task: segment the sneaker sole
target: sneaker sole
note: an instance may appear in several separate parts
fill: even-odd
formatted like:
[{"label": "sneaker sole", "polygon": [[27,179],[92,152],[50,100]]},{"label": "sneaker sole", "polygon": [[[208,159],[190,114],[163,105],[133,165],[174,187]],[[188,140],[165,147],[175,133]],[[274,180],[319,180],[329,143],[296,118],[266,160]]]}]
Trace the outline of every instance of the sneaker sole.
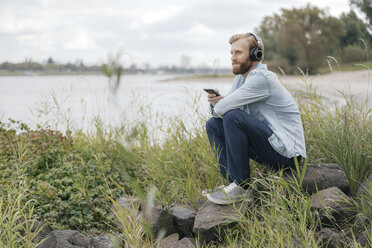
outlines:
[{"label": "sneaker sole", "polygon": [[252,202],[251,201],[253,200],[252,195],[242,197],[238,199],[230,199],[226,200],[213,198],[208,194],[206,196],[209,201],[216,204],[221,205],[226,205],[234,203],[238,203],[242,201]]},{"label": "sneaker sole", "polygon": [[225,185],[221,185],[216,188],[217,189],[211,190],[212,189],[206,190],[202,190],[202,192],[201,192],[203,196],[206,196],[211,193],[215,191],[215,190],[222,189],[224,186],[225,188]]}]

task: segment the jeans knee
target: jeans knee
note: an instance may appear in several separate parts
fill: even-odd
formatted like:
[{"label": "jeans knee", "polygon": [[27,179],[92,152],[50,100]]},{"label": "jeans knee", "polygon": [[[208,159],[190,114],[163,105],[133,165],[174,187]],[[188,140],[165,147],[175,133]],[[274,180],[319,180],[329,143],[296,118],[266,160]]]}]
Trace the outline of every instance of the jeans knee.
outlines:
[{"label": "jeans knee", "polygon": [[223,119],[224,125],[234,122],[232,123],[236,123],[239,119],[239,116],[242,114],[241,111],[242,110],[236,109],[232,110],[231,110],[226,113],[225,114]]},{"label": "jeans knee", "polygon": [[206,128],[207,133],[209,133],[213,130],[216,130],[218,128],[219,120],[217,118],[213,117],[208,120],[207,121],[205,126]]}]

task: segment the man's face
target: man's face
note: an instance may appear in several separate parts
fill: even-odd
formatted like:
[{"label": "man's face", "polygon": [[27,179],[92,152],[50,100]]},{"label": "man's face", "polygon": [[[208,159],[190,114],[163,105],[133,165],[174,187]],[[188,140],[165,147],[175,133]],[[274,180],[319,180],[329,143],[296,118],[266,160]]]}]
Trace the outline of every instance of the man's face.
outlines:
[{"label": "man's face", "polygon": [[241,39],[236,41],[231,44],[231,51],[232,71],[235,75],[247,73],[252,66],[251,59],[250,61],[249,54],[249,48],[246,40],[245,39]]}]

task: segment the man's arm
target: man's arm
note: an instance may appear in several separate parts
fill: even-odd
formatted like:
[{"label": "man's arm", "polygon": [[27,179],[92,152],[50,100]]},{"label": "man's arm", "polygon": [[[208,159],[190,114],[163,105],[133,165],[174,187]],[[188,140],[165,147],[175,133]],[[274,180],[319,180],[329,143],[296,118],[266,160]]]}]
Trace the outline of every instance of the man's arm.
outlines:
[{"label": "man's arm", "polygon": [[217,116],[222,118],[225,113],[233,109],[237,109],[248,104],[263,100],[270,96],[270,91],[269,84],[267,78],[263,75],[259,73],[255,73],[248,76],[242,86],[225,97],[220,99],[214,106],[214,111]]}]

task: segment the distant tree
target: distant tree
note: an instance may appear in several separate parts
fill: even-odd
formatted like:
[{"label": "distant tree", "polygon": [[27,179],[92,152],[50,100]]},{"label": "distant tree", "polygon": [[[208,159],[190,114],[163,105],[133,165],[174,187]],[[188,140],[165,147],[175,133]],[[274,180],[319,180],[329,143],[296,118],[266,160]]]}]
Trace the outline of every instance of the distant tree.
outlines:
[{"label": "distant tree", "polygon": [[54,62],[52,58],[53,57],[49,57],[47,61],[48,66],[49,65],[54,64]]},{"label": "distant tree", "polygon": [[291,66],[299,66],[303,69],[307,70],[313,74],[322,64],[326,56],[338,43],[339,39],[345,32],[343,24],[340,20],[327,14],[324,10],[311,6],[309,3],[305,8],[281,9],[281,13],[271,16],[265,17],[257,32],[263,39],[265,50],[265,59],[267,54],[268,59],[280,56],[286,59]]},{"label": "distant tree", "polygon": [[360,44],[360,39],[364,39],[371,47],[372,45],[372,35],[368,33],[367,24],[364,23],[363,20],[359,19],[355,12],[351,10],[349,13],[342,13],[340,19],[343,23],[345,28],[345,35],[341,36],[340,39],[340,46],[343,47],[350,45]]},{"label": "distant tree", "polygon": [[362,12],[364,12],[369,20],[369,25],[371,25],[372,27],[372,0],[350,0],[350,4],[357,6]]},{"label": "distant tree", "polygon": [[180,61],[180,65],[181,69],[189,69],[191,66],[191,60],[190,56],[183,54],[182,56],[181,54]]}]

